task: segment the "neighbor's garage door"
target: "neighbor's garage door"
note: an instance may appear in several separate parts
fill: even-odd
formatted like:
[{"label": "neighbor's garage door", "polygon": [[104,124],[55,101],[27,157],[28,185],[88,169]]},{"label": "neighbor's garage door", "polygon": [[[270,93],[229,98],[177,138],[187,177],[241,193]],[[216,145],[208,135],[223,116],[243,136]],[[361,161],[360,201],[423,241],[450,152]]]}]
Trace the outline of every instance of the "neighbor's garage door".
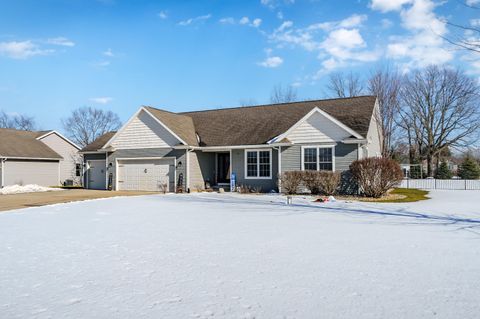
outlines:
[{"label": "neighbor's garage door", "polygon": [[163,191],[162,187],[166,187],[169,192],[171,188],[170,181],[173,180],[173,171],[174,163],[173,159],[158,159],[154,160],[118,160],[118,190],[125,190],[156,191]]},{"label": "neighbor's garage door", "polygon": [[5,179],[4,186],[17,184],[20,185],[35,184],[43,186],[55,186],[59,185],[59,161],[33,161],[7,160],[4,164],[4,177]]}]

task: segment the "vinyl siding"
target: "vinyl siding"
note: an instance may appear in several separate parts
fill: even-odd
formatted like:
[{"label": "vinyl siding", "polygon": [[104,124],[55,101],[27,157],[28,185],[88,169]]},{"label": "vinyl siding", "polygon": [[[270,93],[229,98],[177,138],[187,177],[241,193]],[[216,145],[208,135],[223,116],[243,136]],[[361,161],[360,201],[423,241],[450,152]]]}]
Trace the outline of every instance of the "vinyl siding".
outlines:
[{"label": "vinyl siding", "polygon": [[288,134],[286,138],[294,143],[300,144],[305,143],[325,143],[339,141],[352,135],[318,112],[314,112],[310,117]]},{"label": "vinyl siding", "polygon": [[368,145],[367,146],[367,156],[370,157],[381,156],[381,137],[382,139],[381,129],[376,116],[374,115],[379,113],[378,106],[378,102],[376,102],[374,113],[372,116],[367,136]]},{"label": "vinyl siding", "polygon": [[[358,149],[357,144],[350,144],[338,143],[335,147],[335,171],[345,171],[349,169],[349,165],[354,161],[357,160],[358,154]],[[295,146],[282,147],[281,157],[282,155],[281,163],[282,167],[281,168],[282,172],[289,171],[302,170],[301,163],[301,151],[302,145],[293,145]],[[321,146],[323,144],[315,144],[312,143],[308,144],[302,144],[304,145],[313,146],[317,145]]]},{"label": "vinyl siding", "polygon": [[130,149],[155,148],[170,147],[179,144],[179,141],[159,123],[149,115],[142,110],[138,115],[138,116],[132,119],[130,123],[114,137],[111,145],[116,149]]},{"label": "vinyl siding", "polygon": [[47,161],[7,160],[4,164],[4,186],[19,184],[18,185],[36,184],[43,186],[55,186],[59,185],[59,161]]},{"label": "vinyl siding", "polygon": [[123,158],[137,158],[160,157],[175,157],[177,165],[178,166],[179,162],[183,162],[182,163],[181,167],[177,167],[176,171],[176,176],[171,175],[170,182],[170,190],[175,191],[175,182],[179,180],[179,177],[182,172],[183,176],[183,187],[186,192],[186,161],[185,150],[163,149],[156,149],[151,148],[147,149],[121,149],[109,154],[108,159],[108,164],[113,164],[108,170],[108,174],[112,174],[112,183],[114,190],[116,183],[116,159]]},{"label": "vinyl siding", "polygon": [[[236,174],[237,186],[244,185],[248,185],[252,187],[260,187],[262,192],[269,192],[272,190],[278,190],[277,184],[278,172],[278,151],[272,148],[272,174],[271,179],[245,179],[245,149],[236,149],[232,151],[232,159],[231,157],[232,172]],[[261,149],[264,150],[269,150],[267,149]]]},{"label": "vinyl siding", "polygon": [[69,179],[74,181],[74,184],[78,185],[81,178],[76,176],[75,165],[77,163],[81,163],[81,157],[78,153],[78,149],[71,144],[55,133],[53,133],[39,140],[47,145],[56,152],[64,158],[60,162],[60,181],[62,184],[65,180]]},{"label": "vinyl siding", "polygon": [[198,151],[194,151],[189,153],[189,186],[192,191],[195,191],[199,188],[203,189],[205,185],[205,181],[209,181],[211,185],[214,181],[215,175],[215,153],[211,153]]}]

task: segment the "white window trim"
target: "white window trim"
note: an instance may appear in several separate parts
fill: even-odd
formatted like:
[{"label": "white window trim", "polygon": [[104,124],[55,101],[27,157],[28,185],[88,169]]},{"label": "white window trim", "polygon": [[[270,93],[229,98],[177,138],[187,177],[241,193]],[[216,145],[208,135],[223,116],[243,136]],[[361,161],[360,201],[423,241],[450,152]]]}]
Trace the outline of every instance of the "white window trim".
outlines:
[{"label": "white window trim", "polygon": [[[247,179],[263,179],[267,180],[268,179],[272,179],[272,149],[248,149],[244,151],[244,178]],[[248,152],[257,152],[257,176],[247,176],[247,156]],[[260,161],[259,152],[263,152],[268,150],[269,154],[269,176],[267,177],[262,176],[262,177],[259,176],[260,172]]]},{"label": "white window trim", "polygon": [[318,160],[319,153],[319,149],[326,148],[331,148],[332,150],[332,172],[336,171],[335,170],[335,146],[337,145],[331,144],[327,145],[303,145],[301,149],[301,170],[303,171],[305,170],[304,163],[304,150],[310,148],[314,148],[317,150],[316,161],[317,171],[319,171],[319,158]]}]

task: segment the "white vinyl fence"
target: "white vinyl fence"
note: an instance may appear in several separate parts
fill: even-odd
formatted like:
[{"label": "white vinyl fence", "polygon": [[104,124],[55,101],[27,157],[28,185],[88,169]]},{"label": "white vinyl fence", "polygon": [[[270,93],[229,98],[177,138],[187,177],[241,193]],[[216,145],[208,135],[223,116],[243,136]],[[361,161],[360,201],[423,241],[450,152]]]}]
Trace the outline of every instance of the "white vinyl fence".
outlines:
[{"label": "white vinyl fence", "polygon": [[469,180],[451,179],[447,180],[435,179],[405,179],[401,182],[400,187],[404,188],[427,189],[432,189],[455,190],[480,190],[480,180]]}]

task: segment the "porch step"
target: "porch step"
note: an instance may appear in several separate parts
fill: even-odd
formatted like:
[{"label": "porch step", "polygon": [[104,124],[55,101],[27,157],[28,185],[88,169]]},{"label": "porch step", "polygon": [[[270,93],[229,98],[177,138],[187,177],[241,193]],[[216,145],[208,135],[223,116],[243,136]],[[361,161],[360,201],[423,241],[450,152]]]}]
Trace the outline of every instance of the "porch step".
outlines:
[{"label": "porch step", "polygon": [[213,190],[218,192],[220,188],[223,188],[225,192],[230,192],[230,186],[228,185],[216,185],[212,186],[212,188]]}]

